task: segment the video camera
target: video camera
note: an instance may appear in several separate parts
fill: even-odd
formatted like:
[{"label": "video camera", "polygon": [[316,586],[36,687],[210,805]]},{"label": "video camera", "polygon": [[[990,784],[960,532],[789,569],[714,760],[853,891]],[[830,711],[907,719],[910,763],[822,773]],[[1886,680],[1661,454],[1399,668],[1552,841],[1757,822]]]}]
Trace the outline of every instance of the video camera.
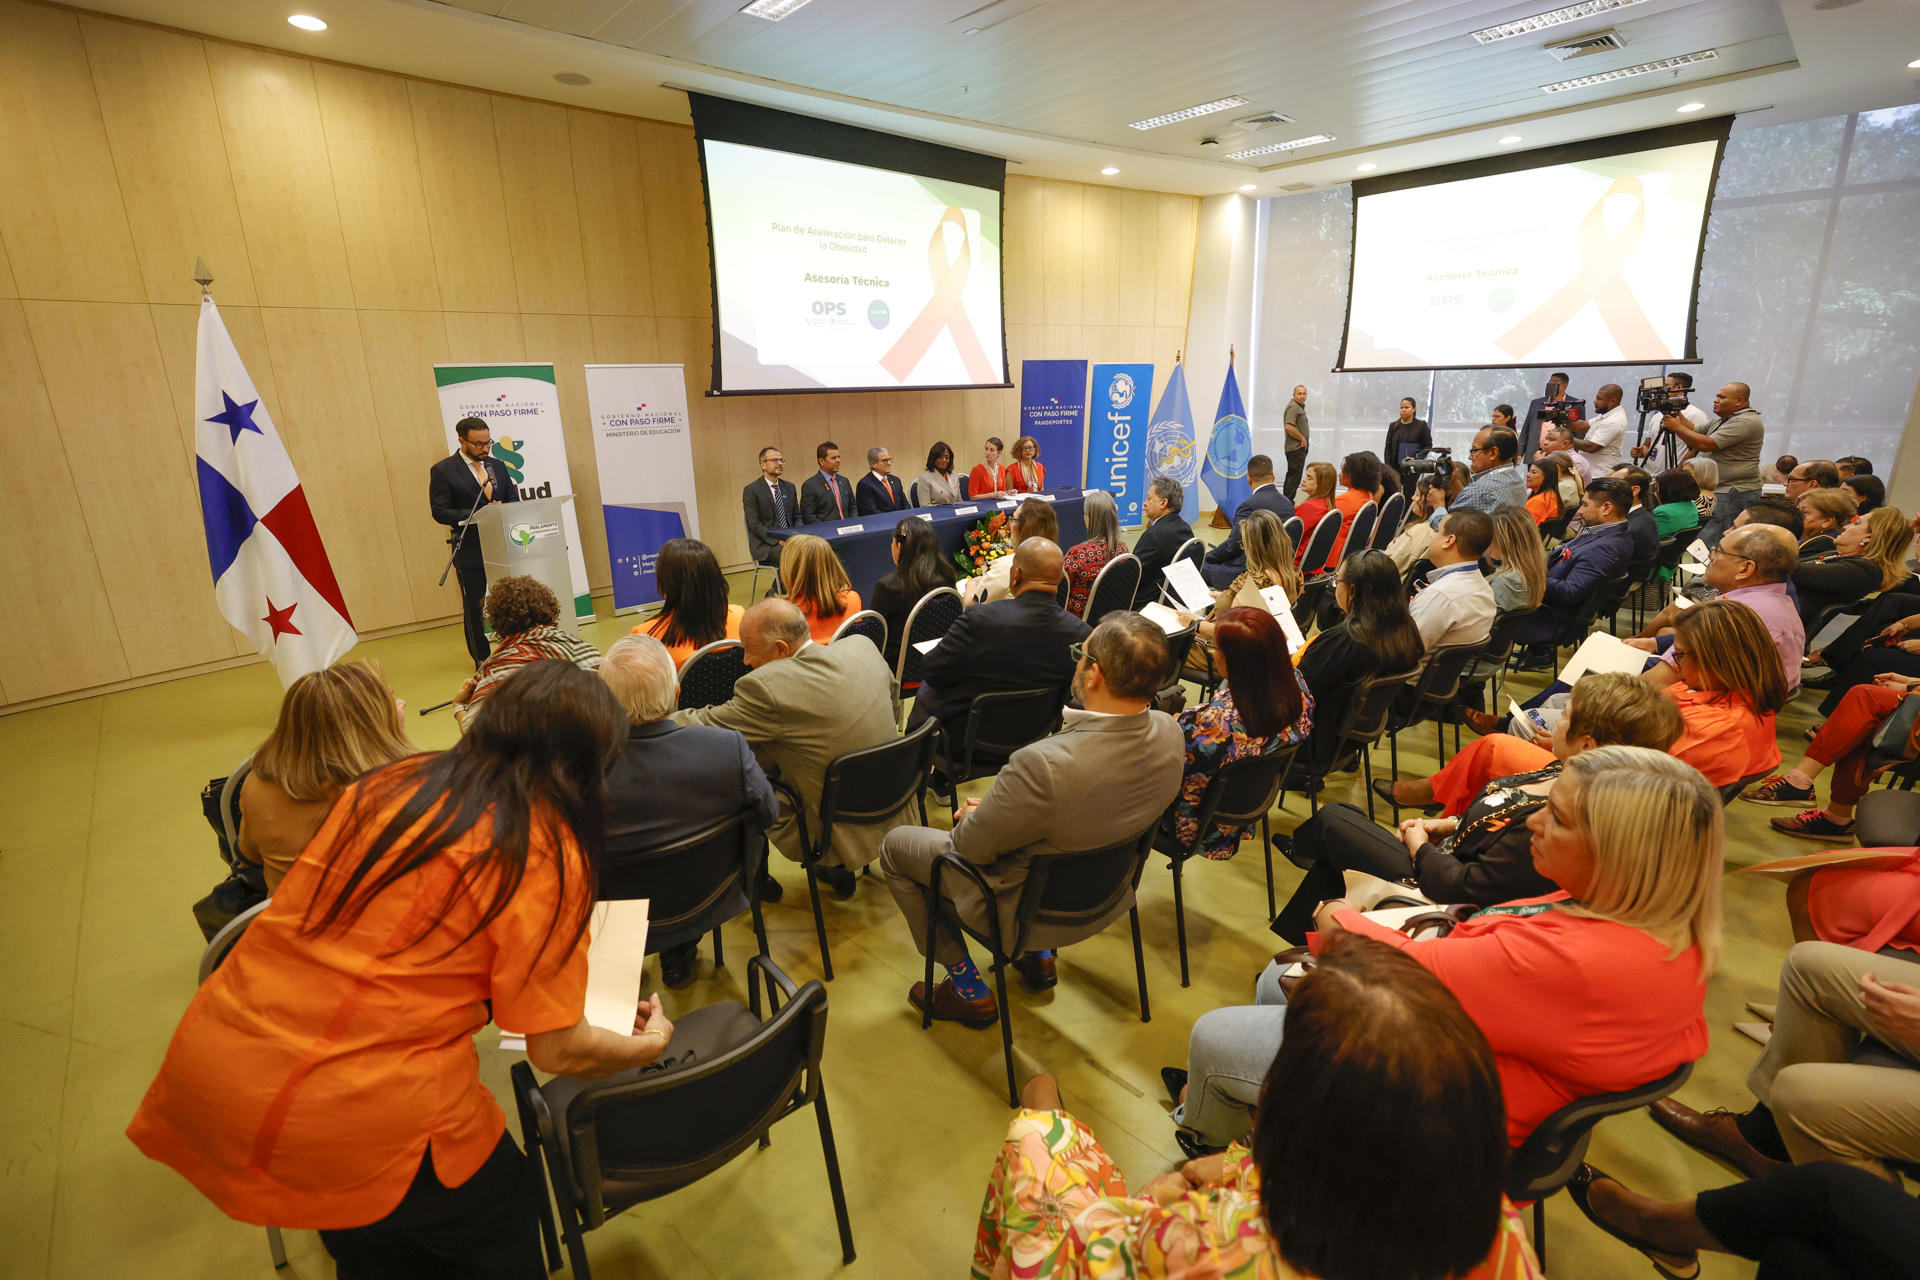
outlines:
[{"label": "video camera", "polygon": [[1681,413],[1689,406],[1688,392],[1671,390],[1663,376],[1649,376],[1641,379],[1637,396],[1637,412],[1641,414],[1676,415]]},{"label": "video camera", "polygon": [[1451,475],[1453,465],[1450,446],[1433,446],[1421,454],[1408,457],[1401,462],[1399,469],[1408,480],[1433,472],[1443,484]]},{"label": "video camera", "polygon": [[1572,417],[1570,408],[1563,404],[1559,405],[1548,403],[1541,406],[1537,413],[1537,420],[1541,425],[1550,424],[1562,426],[1568,425]]}]

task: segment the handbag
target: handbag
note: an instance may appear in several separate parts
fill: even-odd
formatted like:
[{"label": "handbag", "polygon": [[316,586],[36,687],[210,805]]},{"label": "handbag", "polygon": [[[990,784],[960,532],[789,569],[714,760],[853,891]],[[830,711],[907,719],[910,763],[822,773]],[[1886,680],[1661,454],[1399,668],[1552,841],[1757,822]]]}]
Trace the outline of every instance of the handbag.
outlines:
[{"label": "handbag", "polygon": [[1908,694],[1903,697],[1872,737],[1868,761],[1871,768],[1915,758],[1915,723],[1920,720],[1920,699]]}]

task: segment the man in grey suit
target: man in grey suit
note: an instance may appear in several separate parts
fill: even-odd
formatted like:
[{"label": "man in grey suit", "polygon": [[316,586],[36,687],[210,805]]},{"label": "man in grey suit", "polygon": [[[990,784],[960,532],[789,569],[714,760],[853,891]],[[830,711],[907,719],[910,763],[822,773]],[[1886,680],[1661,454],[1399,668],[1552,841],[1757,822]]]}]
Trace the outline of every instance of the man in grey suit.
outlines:
[{"label": "man in grey suit", "polygon": [[[1089,851],[1113,845],[1154,825],[1180,789],[1185,761],[1184,735],[1172,717],[1150,709],[1150,701],[1168,673],[1169,651],[1163,630],[1132,611],[1107,616],[1079,649],[1072,688],[1084,710],[1067,709],[1061,732],[1015,751],[984,798],[969,801],[952,831],[903,825],[888,833],[881,848],[881,867],[919,950],[946,965],[947,977],[930,994],[917,982],[908,995],[916,1009],[931,1001],[932,1015],[976,1028],[994,1025],[998,1004],[970,959],[954,918],[985,930],[989,911],[996,912],[1009,943],[1016,928],[1014,917],[1032,859],[1053,854]],[[981,868],[993,895],[989,903],[970,880],[944,877],[941,927],[932,930],[924,896],[937,858],[950,851]],[[1043,948],[1019,959],[1024,979],[1037,990],[1054,983],[1053,951]],[[1117,918],[1133,906],[1128,893],[1108,919]],[[1032,941],[1045,948],[1051,940],[1042,933]]]},{"label": "man in grey suit", "polygon": [[[805,616],[790,601],[770,597],[755,604],[741,617],[740,636],[749,673],[739,680],[729,701],[717,706],[676,711],[672,719],[683,725],[709,725],[736,730],[745,738],[766,772],[798,795],[811,833],[819,831],[818,805],[827,766],[840,755],[896,739],[891,673],[876,647],[864,637],[852,636],[830,645],[812,642]],[[878,857],[887,825],[837,825],[831,849],[815,872],[841,899],[853,896],[856,871]],[[798,822],[788,811],[770,831],[770,838],[784,856],[801,862]]]}]

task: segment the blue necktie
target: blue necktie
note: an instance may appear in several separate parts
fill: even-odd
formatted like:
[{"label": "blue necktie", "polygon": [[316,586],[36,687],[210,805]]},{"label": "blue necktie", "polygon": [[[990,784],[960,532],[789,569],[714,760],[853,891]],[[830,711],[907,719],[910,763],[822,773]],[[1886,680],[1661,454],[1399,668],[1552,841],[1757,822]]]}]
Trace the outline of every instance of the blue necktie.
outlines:
[{"label": "blue necktie", "polygon": [[776,528],[786,528],[788,524],[784,503],[784,492],[779,488],[774,486],[773,491],[776,508],[777,519]]}]

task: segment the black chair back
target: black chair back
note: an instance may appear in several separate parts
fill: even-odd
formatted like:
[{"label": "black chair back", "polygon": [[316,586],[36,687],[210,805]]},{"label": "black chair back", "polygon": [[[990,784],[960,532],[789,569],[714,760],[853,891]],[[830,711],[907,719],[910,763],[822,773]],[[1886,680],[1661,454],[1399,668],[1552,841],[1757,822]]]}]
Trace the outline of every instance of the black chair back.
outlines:
[{"label": "black chair back", "polygon": [[921,668],[924,656],[914,646],[944,636],[963,611],[964,603],[956,589],[949,587],[939,587],[923,596],[910,611],[896,666],[896,681],[902,693],[917,687],[921,680]]},{"label": "black chair back", "polygon": [[1724,785],[1718,789],[1724,805],[1729,806],[1749,787],[1769,776],[1770,770],[1764,770],[1746,776]]},{"label": "black chair back", "polygon": [[1150,853],[1153,828],[1114,845],[1083,852],[1038,855],[1031,859],[1017,912],[1018,932],[1007,955],[1017,956],[1027,949],[1026,941],[1036,924],[1056,928],[1092,927],[1123,905],[1136,891]]},{"label": "black chair back", "polygon": [[1655,564],[1657,570],[1665,570],[1669,579],[1673,576],[1673,572],[1684,557],[1693,540],[1696,530],[1683,530],[1660,541],[1656,551]]},{"label": "black chair back", "polygon": [[1117,610],[1130,609],[1139,584],[1141,569],[1138,559],[1130,553],[1122,553],[1107,562],[1098,573],[1089,592],[1083,617],[1090,627],[1097,626],[1104,615]]},{"label": "black chair back", "polygon": [[829,763],[825,774],[819,813],[821,827],[816,846],[807,852],[810,859],[822,856],[830,849],[834,824],[870,825],[885,821],[918,799],[924,807],[924,793],[933,763],[939,723],[931,717],[909,733],[893,741],[841,755]]},{"label": "black chair back", "polygon": [[1053,733],[1061,722],[1066,690],[1059,688],[987,692],[971,699],[957,781],[982,776],[978,771],[985,763],[1003,761],[1020,748]]},{"label": "black chair back", "polygon": [[1403,493],[1390,494],[1381,507],[1376,524],[1368,544],[1369,549],[1383,550],[1398,533],[1405,513],[1406,499]]},{"label": "black chair back", "polygon": [[863,636],[873,643],[877,651],[884,655],[887,638],[887,628],[885,620],[878,612],[868,609],[853,614],[842,622],[830,639],[830,643],[852,635]]},{"label": "black chair back", "polygon": [[1283,522],[1283,527],[1296,551],[1296,559],[1298,559],[1301,541],[1304,531],[1304,522],[1297,514],[1286,518]]},{"label": "black chair back", "polygon": [[741,642],[736,639],[723,639],[703,647],[690,656],[680,673],[678,707],[684,709],[718,706],[731,699],[735,683],[748,671]]},{"label": "black chair back", "polygon": [[1173,560],[1186,559],[1190,561],[1198,568],[1204,564],[1205,543],[1197,537],[1191,537],[1178,548],[1172,558]]},{"label": "black chair back", "polygon": [[963,501],[969,497],[970,476],[956,471],[955,478],[958,494]]},{"label": "black chair back", "polygon": [[1287,748],[1269,755],[1243,758],[1226,764],[1209,781],[1195,814],[1199,827],[1199,839],[1204,842],[1211,826],[1234,827],[1256,823],[1270,811],[1278,797],[1281,784],[1293,760],[1295,748]]},{"label": "black chair back", "polygon": [[1071,590],[1071,579],[1063,575],[1062,579],[1057,589],[1056,596],[1056,602],[1063,610],[1068,607]]},{"label": "black chair back", "polygon": [[1537,1202],[1561,1189],[1583,1161],[1593,1127],[1603,1118],[1647,1107],[1677,1090],[1689,1078],[1693,1064],[1688,1062],[1656,1081],[1629,1090],[1576,1099],[1543,1120],[1510,1156],[1508,1176],[1508,1195],[1516,1203]]},{"label": "black chair back", "polygon": [[1567,528],[1571,521],[1573,515],[1569,513],[1548,519],[1539,526],[1543,541],[1559,540],[1564,538]]},{"label": "black chair back", "polygon": [[199,964],[198,981],[204,983],[227,957],[252,922],[271,903],[269,899],[255,904],[237,915],[217,932],[204,949]]},{"label": "black chair back", "polygon": [[1400,673],[1378,674],[1361,679],[1356,685],[1345,717],[1339,729],[1339,740],[1344,745],[1361,745],[1375,743],[1387,729],[1394,701],[1401,689],[1411,685],[1420,677],[1421,669],[1417,667]]},{"label": "black chair back", "polygon": [[1338,509],[1327,511],[1316,524],[1300,556],[1299,567],[1303,577],[1312,578],[1324,572],[1334,544],[1338,537],[1345,517]]},{"label": "black chair back", "polygon": [[1163,688],[1170,687],[1178,683],[1197,638],[1197,624],[1168,635],[1169,669],[1165,676]]},{"label": "black chair back", "polygon": [[1428,652],[1414,687],[1416,701],[1420,703],[1444,706],[1452,701],[1457,694],[1464,674],[1485,651],[1485,641],[1475,643],[1438,646]]},{"label": "black chair back", "polygon": [[908,489],[909,506],[913,508],[917,508],[921,506],[918,481],[910,482]]},{"label": "black chair back", "polygon": [[1342,547],[1340,558],[1342,562],[1358,552],[1367,549],[1372,530],[1375,526],[1379,512],[1377,502],[1369,501],[1356,511],[1349,534]]},{"label": "black chair back", "polygon": [[723,905],[736,890],[754,906],[756,935],[761,934],[756,888],[767,857],[767,846],[757,812],[744,809],[668,846],[624,852],[607,852],[598,873],[597,900],[650,899],[647,950],[650,955],[675,939],[703,934],[719,927],[729,917],[720,914]]}]

